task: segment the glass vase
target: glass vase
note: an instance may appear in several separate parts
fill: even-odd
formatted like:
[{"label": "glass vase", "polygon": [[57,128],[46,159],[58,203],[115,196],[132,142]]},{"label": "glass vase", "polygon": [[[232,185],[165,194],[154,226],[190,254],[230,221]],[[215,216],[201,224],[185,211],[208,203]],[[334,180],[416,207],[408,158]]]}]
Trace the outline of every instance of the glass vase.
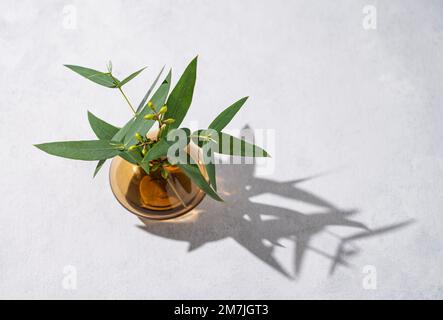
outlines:
[{"label": "glass vase", "polygon": [[[198,205],[206,194],[194,184],[190,178],[181,171],[179,167],[175,166],[164,166],[168,173],[168,178],[164,179],[161,175],[159,170],[152,172],[148,175],[140,166],[131,163],[120,157],[115,157],[112,161],[110,168],[110,182],[113,193],[121,205],[134,214],[141,218],[159,220],[175,218],[188,212]],[[204,165],[197,163],[203,176],[207,178],[207,174]]]}]

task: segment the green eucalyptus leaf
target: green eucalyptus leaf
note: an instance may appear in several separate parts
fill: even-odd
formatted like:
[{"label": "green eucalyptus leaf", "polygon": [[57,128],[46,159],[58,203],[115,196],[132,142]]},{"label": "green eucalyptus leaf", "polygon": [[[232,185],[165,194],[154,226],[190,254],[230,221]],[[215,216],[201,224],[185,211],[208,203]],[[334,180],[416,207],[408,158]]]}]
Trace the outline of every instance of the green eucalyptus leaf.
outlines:
[{"label": "green eucalyptus leaf", "polygon": [[257,146],[242,139],[237,138],[231,135],[221,132],[217,132],[211,129],[206,130],[200,130],[193,133],[192,138],[197,145],[201,147],[206,144],[214,152],[222,154],[239,156],[246,157],[270,157],[270,155],[263,149]]},{"label": "green eucalyptus leaf", "polygon": [[168,129],[178,128],[182,122],[191,104],[196,80],[197,62],[197,57],[195,57],[189,64],[183,73],[178,82],[172,91],[168,98],[167,103],[168,109],[165,115],[165,119],[170,118],[174,119],[176,121],[172,124],[168,125]]},{"label": "green eucalyptus leaf", "polygon": [[[235,155],[245,157],[270,157],[270,155],[263,149],[257,146],[242,139],[237,138],[226,133],[220,132],[216,138],[215,138],[218,148],[214,149],[216,153],[217,152],[222,154]],[[208,143],[214,143],[213,141]],[[229,147],[225,147],[227,144]]]},{"label": "green eucalyptus leaf", "polygon": [[[135,118],[131,118],[113,137],[112,140],[123,143],[122,142],[128,131],[135,120]],[[126,160],[127,161],[133,164],[137,164],[137,163],[134,159],[134,158],[127,154],[127,151],[123,151],[119,156]]]},{"label": "green eucalyptus leaf", "polygon": [[190,130],[187,128],[180,128],[178,129],[173,129],[162,139],[167,141],[170,147],[167,151],[167,155],[169,162],[173,164],[178,162],[185,163],[189,163],[190,159],[190,156],[187,151],[187,147],[189,143],[190,139]]},{"label": "green eucalyptus leaf", "polygon": [[131,151],[126,150],[120,154],[120,156],[131,163],[140,165],[143,159],[140,150],[136,149]]},{"label": "green eucalyptus leaf", "polygon": [[[149,169],[149,163],[150,161],[159,159],[163,157],[167,157],[168,155],[169,148],[173,147],[177,147],[181,149],[185,149],[188,144],[190,140],[190,130],[187,128],[180,128],[170,132],[167,138],[164,138],[155,143],[148,152],[143,159],[141,164],[144,169],[146,165]],[[188,161],[187,160],[187,155],[186,159],[180,159],[184,162]],[[178,140],[184,136],[185,140]],[[173,160],[179,160],[175,156]],[[183,153],[188,154],[184,150]],[[175,145],[176,142],[179,145]]]},{"label": "green eucalyptus leaf", "polygon": [[[133,145],[137,143],[135,136],[134,136],[137,132],[143,136],[147,133],[155,122],[154,120],[147,120],[143,117],[153,111],[146,105],[135,117],[132,123],[128,129],[124,139],[124,144],[127,146]],[[169,91],[171,79],[171,70],[166,78],[156,91],[153,96],[151,100],[155,106],[159,107],[164,104]]]},{"label": "green eucalyptus leaf", "polygon": [[207,142],[211,141],[211,138],[215,143],[215,139],[211,137],[216,137],[218,136],[218,132],[212,129],[201,129],[192,133],[191,138],[192,136],[192,141],[196,144],[201,148],[205,146],[205,144],[207,148],[210,147],[214,148],[214,146],[212,145],[207,144]]},{"label": "green eucalyptus leaf", "polygon": [[217,193],[208,183],[205,178],[201,173],[198,166],[195,164],[183,164],[177,163],[176,165],[196,184],[199,188],[214,199],[218,201],[223,201],[223,200]]},{"label": "green eucalyptus leaf", "polygon": [[153,147],[151,148],[143,159],[143,163],[148,163],[149,161],[158,159],[167,156],[168,148],[169,150],[170,145],[164,138],[153,145]]},{"label": "green eucalyptus leaf", "polygon": [[138,163],[138,158],[136,156],[129,154],[129,152],[128,151],[124,151],[118,155],[120,156],[120,157],[129,162],[135,165],[138,165],[141,161],[140,159]]},{"label": "green eucalyptus leaf", "polygon": [[116,133],[112,139],[114,141],[123,142],[124,139],[134,122],[135,121],[135,117],[133,117]]},{"label": "green eucalyptus leaf", "polygon": [[147,174],[149,175],[150,173],[150,169],[151,169],[149,165],[149,161],[148,163],[144,163],[143,160],[139,163],[139,164],[146,173]]},{"label": "green eucalyptus leaf", "polygon": [[222,131],[226,126],[232,119],[240,109],[249,97],[243,97],[227,108],[215,118],[209,126],[209,129],[212,129],[218,131]]},{"label": "green eucalyptus leaf", "polygon": [[102,140],[112,140],[113,138],[117,133],[120,129],[120,128],[114,126],[95,116],[95,115],[88,111],[88,120],[92,129],[98,138]]},{"label": "green eucalyptus leaf", "polygon": [[[95,115],[88,111],[88,119],[91,127],[94,132],[99,139],[104,140],[112,140],[113,136],[121,129],[114,126],[95,116]],[[94,172],[93,177],[95,177],[105,162],[107,160],[99,160],[96,167]]]},{"label": "green eucalyptus leaf", "polygon": [[207,137],[210,135],[216,135],[219,133],[212,129],[206,130],[198,130],[194,132],[191,136],[194,143],[199,146],[202,150],[203,157],[202,158],[204,166],[205,164],[206,169],[209,179],[210,185],[217,191],[216,180],[216,172],[215,163],[214,152],[217,148],[217,145],[213,145],[208,142],[210,141]]},{"label": "green eucalyptus leaf", "polygon": [[165,67],[163,66],[159,73],[150,87],[143,98],[138,107],[136,111],[138,113],[142,108],[144,106],[152,91],[156,85],[161,75],[162,74]]},{"label": "green eucalyptus leaf", "polygon": [[170,146],[166,140],[162,139],[155,144],[153,146],[148,152],[145,156],[140,163],[140,166],[144,169],[147,174],[149,174],[150,170],[149,163],[151,160],[155,160],[160,158],[162,157],[166,157],[167,153],[168,150]]},{"label": "green eucalyptus leaf", "polygon": [[103,165],[106,161],[106,159],[102,159],[104,160],[99,160],[93,174],[93,178],[95,177]]},{"label": "green eucalyptus leaf", "polygon": [[79,66],[73,65],[63,65],[65,66],[73,71],[90,80],[96,83],[109,88],[116,88],[117,86],[116,82],[120,82],[109,73],[107,73],[101,72],[96,70]]},{"label": "green eucalyptus leaf", "polygon": [[204,163],[209,178],[209,182],[212,187],[213,187],[215,191],[217,191],[216,176],[216,168],[215,163],[214,152],[204,145],[202,149],[203,155],[203,165]]},{"label": "green eucalyptus leaf", "polygon": [[178,128],[170,131],[169,131],[167,137],[166,135],[166,139],[170,145],[174,144],[175,143],[180,143],[181,147],[185,147],[189,144],[191,137],[191,133],[189,128]]},{"label": "green eucalyptus leaf", "polygon": [[[171,83],[172,75],[172,70],[169,70],[169,71],[165,79],[153,95],[151,99],[150,100],[158,110],[161,106],[165,104],[166,99],[168,95]],[[145,108],[149,108],[146,104]],[[148,111],[146,114],[149,113]]]},{"label": "green eucalyptus leaf", "polygon": [[120,82],[119,83],[119,87],[121,87],[130,81],[138,75],[145,69],[147,68],[145,67],[143,67],[143,68],[133,73],[124,79]]},{"label": "green eucalyptus leaf", "polygon": [[95,160],[101,160],[111,158],[117,155],[121,152],[123,145],[119,143],[117,143],[107,140],[84,140],[82,141],[69,141],[45,143],[35,145],[36,147],[49,154],[61,157],[79,160],[86,160],[90,161]]}]

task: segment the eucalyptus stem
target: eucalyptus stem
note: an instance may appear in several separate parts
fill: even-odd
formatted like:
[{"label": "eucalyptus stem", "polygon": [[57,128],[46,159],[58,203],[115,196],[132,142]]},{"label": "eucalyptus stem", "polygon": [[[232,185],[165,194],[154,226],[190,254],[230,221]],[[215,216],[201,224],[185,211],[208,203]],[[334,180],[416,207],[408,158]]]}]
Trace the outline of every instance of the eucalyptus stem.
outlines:
[{"label": "eucalyptus stem", "polygon": [[167,179],[166,177],[166,180],[169,185],[179,200],[183,206],[184,207],[186,207],[186,205],[181,197],[174,186],[170,180],[169,176]]},{"label": "eucalyptus stem", "polygon": [[131,109],[134,114],[135,116],[136,114],[136,112],[129,100],[121,88],[122,87],[118,87],[119,90],[125,99]]},{"label": "eucalyptus stem", "polygon": [[135,116],[136,114],[136,112],[129,100],[123,91],[120,85],[119,86],[119,81],[115,78],[114,77],[110,71],[109,69],[109,75],[111,76],[120,92],[121,93],[128,104],[130,108],[134,114]]}]

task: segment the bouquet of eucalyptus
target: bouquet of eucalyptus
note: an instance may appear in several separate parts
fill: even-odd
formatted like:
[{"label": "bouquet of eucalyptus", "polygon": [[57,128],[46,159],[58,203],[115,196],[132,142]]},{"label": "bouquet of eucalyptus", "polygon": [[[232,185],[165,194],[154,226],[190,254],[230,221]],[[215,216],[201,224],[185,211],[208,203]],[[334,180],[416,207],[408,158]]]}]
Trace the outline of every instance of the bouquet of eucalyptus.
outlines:
[{"label": "bouquet of eucalyptus", "polygon": [[[134,114],[124,126],[120,128],[110,124],[88,112],[88,119],[91,127],[97,138],[93,140],[53,142],[34,145],[38,148],[52,155],[79,160],[98,161],[94,174],[96,175],[107,159],[119,156],[131,163],[140,166],[148,174],[160,170],[162,179],[168,179],[168,171],[163,168],[167,166],[178,166],[198,187],[215,200],[222,201],[217,192],[216,175],[215,171],[214,154],[218,153],[237,156],[268,157],[266,151],[248,142],[225,133],[222,131],[240,109],[246,101],[247,97],[238,100],[218,115],[206,129],[201,129],[191,133],[189,129],[180,127],[191,104],[196,80],[197,57],[190,62],[177,83],[170,93],[171,79],[171,70],[157,88],[156,87],[164,68],[160,72],[137,107],[135,108],[123,90],[124,86],[142,72],[145,68],[139,70],[120,81],[113,74],[111,61],[107,66],[107,73],[75,65],[64,65],[68,68],[89,80],[105,87],[118,90]],[[199,146],[203,152],[201,161],[206,169],[208,179],[203,176],[197,164],[185,151],[187,146],[191,141]],[[157,133],[155,138],[148,138],[148,131],[156,129]]]}]

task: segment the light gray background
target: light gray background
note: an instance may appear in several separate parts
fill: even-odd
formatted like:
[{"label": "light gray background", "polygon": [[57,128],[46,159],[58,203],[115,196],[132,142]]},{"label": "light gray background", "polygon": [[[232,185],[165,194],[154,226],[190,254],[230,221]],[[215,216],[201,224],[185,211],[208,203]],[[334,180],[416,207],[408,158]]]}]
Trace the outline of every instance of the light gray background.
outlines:
[{"label": "light gray background", "polygon": [[[140,298],[144,299],[225,298],[304,299],[443,298],[442,178],[443,154],[441,131],[443,26],[442,1],[181,1],[2,1],[0,5],[0,54],[1,106],[0,129],[1,160],[0,173],[0,298]],[[162,65],[173,67],[175,79],[194,56],[199,53],[198,79],[192,107],[187,119],[205,125],[222,109],[245,94],[252,97],[229,128],[240,128],[248,123],[253,129],[275,129],[275,171],[264,180],[252,180],[251,166],[233,173],[234,168],[222,168],[219,174],[227,204],[219,204],[205,198],[197,219],[180,223],[151,224],[146,228],[115,201],[108,184],[107,167],[92,181],[93,164],[52,157],[32,147],[33,143],[72,139],[93,139],[86,117],[86,109],[120,126],[131,114],[117,91],[96,86],[62,67],[65,62],[103,69],[110,58],[119,77],[148,64],[148,70],[127,86],[128,95],[136,104]],[[373,230],[407,222],[410,224],[376,234],[353,227],[329,226],[336,221],[357,220]],[[364,5],[377,6],[377,30],[365,30],[362,26]],[[344,258],[350,265],[333,267],[341,237],[361,234],[365,237],[344,244]],[[64,267],[71,265],[77,269],[77,290],[63,289]],[[365,265],[376,267],[377,290],[366,290],[363,285]],[[77,29],[66,28],[65,5],[74,5],[77,16]],[[282,183],[320,173],[327,173],[294,186]],[[307,249],[301,260],[294,258],[297,249]],[[355,209],[353,216],[344,214]]]}]

